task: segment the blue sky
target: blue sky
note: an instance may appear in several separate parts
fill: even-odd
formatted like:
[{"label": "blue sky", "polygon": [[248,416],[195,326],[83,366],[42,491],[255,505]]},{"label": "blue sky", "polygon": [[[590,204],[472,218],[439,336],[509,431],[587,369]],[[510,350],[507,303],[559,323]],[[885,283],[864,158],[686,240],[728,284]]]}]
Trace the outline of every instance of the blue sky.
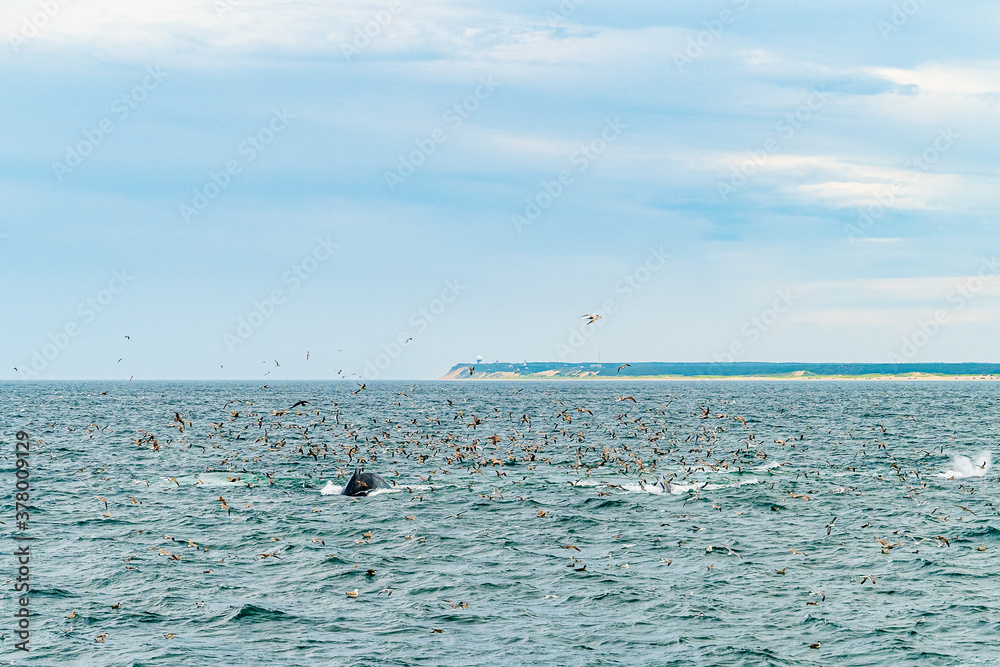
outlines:
[{"label": "blue sky", "polygon": [[[8,2],[0,11],[0,140],[0,274],[3,280],[0,378],[330,378],[353,373],[370,378],[435,378],[459,361],[658,361],[999,361],[997,236],[1000,73],[996,43],[1000,6],[986,2],[842,2],[835,5],[749,0],[658,6],[636,2],[408,2],[98,1],[88,2]],[[604,317],[588,328],[580,315],[594,312]]]}]

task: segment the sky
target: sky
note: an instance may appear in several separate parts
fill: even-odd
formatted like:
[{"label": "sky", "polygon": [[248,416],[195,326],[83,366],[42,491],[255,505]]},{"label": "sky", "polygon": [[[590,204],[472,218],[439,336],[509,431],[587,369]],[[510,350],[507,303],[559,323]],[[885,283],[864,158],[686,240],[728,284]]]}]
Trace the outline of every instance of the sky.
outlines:
[{"label": "sky", "polygon": [[393,379],[437,379],[455,364],[476,361],[605,361],[1000,362],[998,261],[1000,49],[1000,5],[994,2],[722,0],[698,3],[573,0],[532,2],[232,0],[10,0],[0,12],[0,275],[0,379]]}]

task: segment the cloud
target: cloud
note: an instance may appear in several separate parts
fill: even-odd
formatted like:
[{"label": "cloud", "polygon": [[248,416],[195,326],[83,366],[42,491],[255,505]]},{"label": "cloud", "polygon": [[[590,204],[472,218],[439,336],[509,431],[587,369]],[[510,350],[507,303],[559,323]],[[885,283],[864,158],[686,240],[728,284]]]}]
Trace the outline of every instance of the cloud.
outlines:
[{"label": "cloud", "polygon": [[[45,276],[17,306],[26,320],[43,320],[52,302],[89,272],[101,276],[108,256],[135,258],[155,296],[207,290],[197,307],[210,310],[217,292],[242,304],[265,287],[246,282],[294,259],[297,234],[335,232],[345,256],[324,270],[325,298],[337,303],[274,324],[272,346],[299,335],[304,319],[319,332],[338,331],[337,347],[363,349],[378,337],[378,321],[404,318],[425,300],[420,291],[454,275],[476,275],[480,285],[462,306],[465,324],[440,328],[440,356],[415,362],[413,375],[438,376],[458,344],[491,358],[498,345],[516,357],[565,330],[543,300],[572,292],[585,302],[619,278],[593,255],[621,264],[652,243],[665,243],[685,268],[642,292],[650,306],[635,310],[636,326],[619,340],[622,356],[641,350],[655,357],[665,349],[663,334],[680,315],[687,324],[669,355],[690,358],[744,304],[773,299],[774,288],[797,284],[803,295],[794,315],[808,322],[773,347],[823,359],[830,348],[847,357],[871,343],[850,336],[860,325],[893,329],[941,306],[970,270],[967,253],[991,248],[1000,201],[995,113],[1000,67],[990,58],[997,8],[974,0],[961,13],[930,3],[885,41],[876,26],[892,8],[854,0],[836,5],[751,2],[720,34],[702,34],[733,3],[580,2],[560,20],[549,21],[561,0],[476,5],[456,0],[147,0],[60,0],[60,10],[0,61],[0,83],[14,103],[0,109],[5,150],[0,157],[0,184],[12,214],[4,251],[36,246],[9,260],[22,271],[30,256]],[[266,123],[274,107],[287,107],[296,121],[244,169],[195,225],[181,226],[177,210]],[[589,142],[617,115],[628,128],[547,210],[527,235],[517,237],[509,221]],[[125,120],[111,112],[111,103],[136,85],[147,66],[162,66],[170,77]],[[53,176],[52,161],[61,160],[106,116],[116,127],[63,183]],[[390,193],[384,178],[441,127],[447,135],[405,184]],[[39,0],[12,0],[0,6],[0,37],[16,36],[39,11]],[[499,86],[459,128],[445,120],[446,111],[469,96],[485,75]],[[843,231],[899,181],[906,183],[880,218],[850,245]],[[775,138],[778,142],[735,193],[723,200],[718,188]],[[163,347],[182,355],[200,341],[169,317],[161,334]],[[950,126],[962,137],[923,168],[912,167]],[[980,318],[997,302],[997,286],[989,285],[960,314]],[[511,324],[482,350],[476,323],[493,316]],[[778,126],[819,92],[825,96],[788,131]],[[705,52],[680,70],[673,59],[699,38]],[[530,280],[512,286],[510,274],[534,267]],[[146,312],[123,302],[122,317],[142,318]],[[337,320],[337,312],[355,313],[350,328]],[[822,323],[823,336],[798,335]]]},{"label": "cloud", "polygon": [[976,97],[1000,95],[1000,61],[985,61],[961,65],[930,62],[911,69],[875,67],[867,68],[874,76],[891,81],[901,86],[916,87],[921,94],[940,96],[957,96]]}]

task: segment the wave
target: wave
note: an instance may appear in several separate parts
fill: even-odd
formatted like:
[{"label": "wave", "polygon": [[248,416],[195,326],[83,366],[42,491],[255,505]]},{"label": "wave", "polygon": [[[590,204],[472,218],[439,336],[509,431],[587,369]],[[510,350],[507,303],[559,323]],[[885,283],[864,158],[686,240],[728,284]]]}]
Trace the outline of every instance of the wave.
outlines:
[{"label": "wave", "polygon": [[991,462],[992,452],[985,450],[976,455],[974,459],[964,456],[958,455],[954,456],[951,464],[952,468],[942,473],[937,473],[937,477],[949,479],[961,479],[973,477],[981,477],[987,474],[991,467]]},{"label": "wave", "polygon": [[266,621],[277,620],[287,616],[283,611],[270,609],[249,603],[243,605],[230,616],[229,620],[238,621],[244,620],[253,621]]}]

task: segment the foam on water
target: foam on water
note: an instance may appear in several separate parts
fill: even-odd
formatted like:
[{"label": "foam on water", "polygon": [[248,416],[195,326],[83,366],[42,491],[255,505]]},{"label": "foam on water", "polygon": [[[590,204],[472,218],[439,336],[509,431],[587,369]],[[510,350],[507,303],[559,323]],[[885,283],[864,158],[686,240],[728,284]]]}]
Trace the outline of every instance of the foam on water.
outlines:
[{"label": "foam on water", "polygon": [[760,480],[756,478],[750,478],[727,484],[718,484],[706,482],[688,484],[670,483],[665,487],[656,483],[646,484],[639,482],[627,482],[616,486],[624,491],[630,493],[645,493],[657,495],[662,495],[666,493],[670,495],[679,495],[694,491],[704,490],[708,491],[739,487],[745,485],[759,484]]},{"label": "foam on water", "polygon": [[[394,487],[376,489],[365,495],[368,497],[390,493],[399,493],[407,489],[411,491],[426,491],[432,487],[425,485],[401,485]],[[336,496],[342,494],[345,487],[342,485],[338,485],[331,481],[327,481],[326,485],[320,490],[322,496],[332,495]]]},{"label": "foam on water", "polygon": [[962,479],[974,477],[981,477],[987,474],[991,467],[992,452],[985,450],[976,455],[974,459],[965,456],[957,455],[952,458],[952,468],[942,473],[937,474],[937,477],[949,479]]},{"label": "foam on water", "polygon": [[332,481],[328,481],[325,486],[321,489],[320,493],[323,495],[339,495],[343,492],[344,486],[342,485],[335,485]]},{"label": "foam on water", "polygon": [[619,485],[621,489],[627,492],[635,493],[663,494],[665,489],[657,484],[645,484],[638,482],[629,482]]},{"label": "foam on water", "polygon": [[[163,476],[158,478],[153,478],[153,485],[157,488],[174,488],[184,486],[202,486],[206,487],[233,486],[260,485],[268,482],[267,476],[251,473],[200,473],[192,475]],[[136,479],[131,482],[138,486],[150,486],[149,481],[145,479]]]}]

